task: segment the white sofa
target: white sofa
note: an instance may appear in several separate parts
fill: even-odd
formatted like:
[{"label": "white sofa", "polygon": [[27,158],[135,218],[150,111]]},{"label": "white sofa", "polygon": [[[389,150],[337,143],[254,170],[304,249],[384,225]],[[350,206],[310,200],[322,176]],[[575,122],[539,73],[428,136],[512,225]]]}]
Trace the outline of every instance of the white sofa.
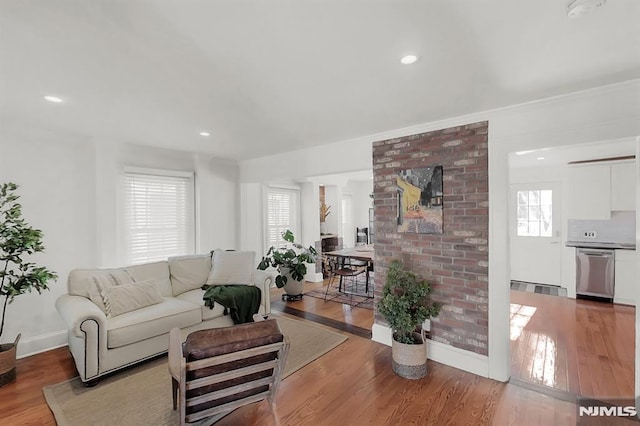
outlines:
[{"label": "white sofa", "polygon": [[[227,259],[225,267],[221,256],[215,251],[213,263],[210,255],[187,256],[163,261],[114,269],[76,269],[70,272],[68,279],[68,293],[59,297],[56,302],[56,308],[67,324],[69,348],[82,381],[89,382],[111,372],[168,351],[169,331],[176,326],[187,333],[200,329],[231,326],[233,322],[229,315],[223,315],[224,307],[216,303],[213,309],[204,306],[202,285],[211,280],[215,270],[228,275],[216,276],[217,284],[231,284],[240,275],[246,282],[260,288],[262,294],[259,314],[270,313],[269,289],[273,280],[272,274],[258,270],[252,260],[248,266],[246,258],[240,262]],[[115,316],[100,303],[104,296],[104,287],[99,284],[121,277],[127,277],[127,287],[141,288],[148,282],[157,290],[155,303]],[[229,253],[251,253],[255,258],[254,252],[225,252],[225,256]],[[120,285],[118,292],[126,289]]]}]

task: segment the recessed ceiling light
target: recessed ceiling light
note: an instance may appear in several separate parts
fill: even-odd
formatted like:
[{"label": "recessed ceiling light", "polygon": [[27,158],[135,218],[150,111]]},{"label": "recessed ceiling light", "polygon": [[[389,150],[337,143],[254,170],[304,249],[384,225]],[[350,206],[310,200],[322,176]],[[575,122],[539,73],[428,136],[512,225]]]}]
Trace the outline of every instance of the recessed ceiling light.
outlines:
[{"label": "recessed ceiling light", "polygon": [[203,131],[199,133],[201,136],[206,137],[210,136],[210,133],[205,131]]},{"label": "recessed ceiling light", "polygon": [[401,63],[406,65],[415,63],[417,61],[418,57],[414,55],[407,55],[403,57],[402,57],[400,61]]},{"label": "recessed ceiling light", "polygon": [[546,158],[541,156],[536,158],[538,159],[536,160],[543,160]]},{"label": "recessed ceiling light", "polygon": [[46,95],[45,97],[44,95],[44,99],[50,102],[57,103],[62,103],[63,101],[64,100],[60,98],[55,96],[50,95]]}]

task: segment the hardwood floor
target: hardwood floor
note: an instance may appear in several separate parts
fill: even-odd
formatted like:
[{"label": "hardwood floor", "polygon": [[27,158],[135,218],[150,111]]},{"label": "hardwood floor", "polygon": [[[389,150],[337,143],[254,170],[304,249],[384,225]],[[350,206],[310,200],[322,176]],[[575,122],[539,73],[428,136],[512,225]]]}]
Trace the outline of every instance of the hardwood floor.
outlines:
[{"label": "hardwood floor", "polygon": [[54,419],[45,401],[42,391],[43,386],[55,384],[77,376],[76,369],[68,349],[64,347],[17,360],[16,370],[17,374],[17,380],[0,388],[0,425],[56,425]]},{"label": "hardwood floor", "polygon": [[[279,423],[285,425],[387,425],[406,424],[435,425],[560,425],[576,423],[576,408],[574,403],[512,384],[493,381],[441,364],[429,361],[429,374],[425,379],[413,381],[396,377],[391,368],[391,348],[346,332],[349,338],[346,342],[303,368],[283,381],[277,397]],[[42,396],[42,386],[59,382],[74,377],[76,373],[71,357],[65,347],[19,360],[17,381],[0,389],[0,425],[56,424]],[[301,302],[288,302],[300,309],[313,309],[315,315],[335,321],[351,320],[360,328],[370,328],[373,319],[367,319],[367,313],[331,302],[305,297]],[[265,402],[239,409],[220,421],[219,425],[269,425],[276,424]],[[598,327],[592,326],[586,335],[592,345],[602,350],[607,350],[605,341],[596,341]],[[615,314],[605,323],[607,327],[620,327],[619,317],[634,316],[624,309],[620,312],[614,308]],[[576,321],[596,321],[593,312],[588,310],[576,316]],[[535,314],[520,335],[534,332]],[[627,353],[627,347],[622,344],[615,346],[615,354]],[[612,356],[613,350],[603,352],[598,358]],[[274,291],[273,300],[277,303],[280,295]],[[614,374],[616,382],[625,380]],[[546,322],[563,320],[546,318]],[[592,374],[599,368],[591,366]],[[539,327],[550,326],[548,322]],[[629,374],[631,382],[634,374]]]},{"label": "hardwood floor", "polygon": [[[516,386],[482,378],[441,364],[429,362],[429,376],[423,380],[411,381],[396,376],[391,369],[391,348],[351,334],[346,342],[284,380],[278,393],[278,417],[281,425],[391,425],[402,424],[439,425],[443,424],[500,425],[571,424],[575,422],[575,406],[571,403],[559,400]],[[18,377],[16,381],[0,389],[0,425],[51,425],[55,423],[42,395],[42,386],[59,382],[76,376],[70,356],[65,347],[19,360]],[[219,425],[276,425],[266,403],[262,402],[237,410],[220,421]]]},{"label": "hardwood floor", "polygon": [[634,395],[635,347],[635,307],[515,291],[511,291],[511,378],[548,387],[574,395],[601,397],[629,397]]},{"label": "hardwood floor", "polygon": [[[343,304],[335,302],[326,302],[322,299],[306,296],[300,301],[291,301],[283,302],[281,298],[283,289],[272,289],[271,298],[272,310],[283,312],[302,318],[307,319],[349,332],[366,338],[370,338],[373,324],[373,311],[365,308]],[[321,288],[328,283],[328,279],[324,282],[316,283],[305,282],[305,291],[309,291],[316,288]]]}]

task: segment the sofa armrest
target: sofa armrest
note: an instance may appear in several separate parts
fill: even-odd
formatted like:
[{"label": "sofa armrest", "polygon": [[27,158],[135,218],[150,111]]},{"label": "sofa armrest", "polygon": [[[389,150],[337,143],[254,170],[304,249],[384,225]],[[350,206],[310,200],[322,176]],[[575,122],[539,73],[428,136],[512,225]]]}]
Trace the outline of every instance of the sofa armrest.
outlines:
[{"label": "sofa armrest", "polygon": [[274,284],[275,280],[275,271],[265,271],[255,269],[252,274],[252,278],[253,284],[257,287],[261,289],[262,295],[262,304],[265,309],[264,315],[270,313],[270,287]]},{"label": "sofa armrest", "polygon": [[107,351],[107,318],[103,311],[96,305],[88,299],[82,296],[75,296],[66,294],[59,297],[56,301],[56,308],[67,325],[69,349],[72,353],[81,381],[86,382],[98,377],[100,373],[101,358]]},{"label": "sofa armrest", "polygon": [[55,304],[58,312],[66,323],[70,333],[76,337],[84,337],[84,332],[81,328],[83,322],[87,320],[94,320],[100,329],[106,331],[106,323],[107,319],[105,313],[96,305],[88,299],[84,297],[65,294],[58,297]]}]

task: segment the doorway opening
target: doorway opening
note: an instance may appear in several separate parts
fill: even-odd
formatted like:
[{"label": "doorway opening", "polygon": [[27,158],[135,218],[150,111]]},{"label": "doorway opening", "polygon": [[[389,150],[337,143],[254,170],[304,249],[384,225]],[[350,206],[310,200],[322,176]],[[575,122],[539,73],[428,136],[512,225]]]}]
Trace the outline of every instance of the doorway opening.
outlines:
[{"label": "doorway opening", "polygon": [[[575,400],[575,396],[635,398],[635,323],[634,290],[626,288],[635,283],[635,250],[618,250],[616,298],[610,304],[599,300],[576,300],[576,247],[566,245],[570,239],[571,220],[584,220],[586,224],[605,224],[611,217],[611,212],[635,210],[635,159],[622,161],[600,161],[580,165],[580,170],[570,163],[574,161],[616,157],[635,153],[635,140],[623,140],[603,143],[513,153],[509,154],[509,180],[511,194],[509,204],[509,246],[511,261],[510,323],[511,381],[566,400]],[[620,260],[630,256],[629,266]],[[625,229],[631,233],[635,236],[635,229]]]}]

